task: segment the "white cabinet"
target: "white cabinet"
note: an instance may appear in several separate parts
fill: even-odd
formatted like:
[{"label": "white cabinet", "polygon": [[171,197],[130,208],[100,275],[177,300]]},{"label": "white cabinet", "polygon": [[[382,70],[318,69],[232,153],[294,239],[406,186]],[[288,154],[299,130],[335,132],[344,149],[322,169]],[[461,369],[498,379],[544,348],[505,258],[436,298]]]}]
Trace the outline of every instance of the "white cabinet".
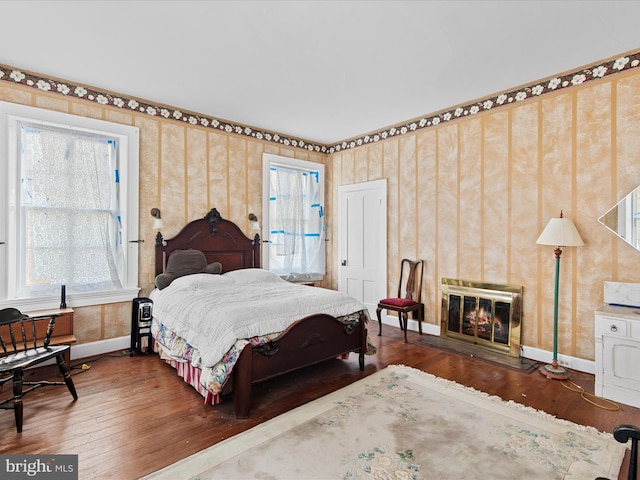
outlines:
[{"label": "white cabinet", "polygon": [[616,306],[605,304],[595,311],[596,372],[595,377],[595,394],[602,397],[636,407],[640,407],[640,308]]}]

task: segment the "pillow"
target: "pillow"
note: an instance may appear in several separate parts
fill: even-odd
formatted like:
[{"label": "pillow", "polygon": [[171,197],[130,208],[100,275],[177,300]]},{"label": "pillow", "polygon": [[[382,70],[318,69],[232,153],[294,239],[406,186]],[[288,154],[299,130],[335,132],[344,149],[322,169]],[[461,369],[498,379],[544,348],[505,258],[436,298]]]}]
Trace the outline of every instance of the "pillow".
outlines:
[{"label": "pillow", "polygon": [[220,274],[222,270],[222,266],[221,263],[217,262],[213,262],[213,263],[206,265],[202,271],[199,273]]},{"label": "pillow", "polygon": [[220,289],[232,286],[234,283],[232,279],[228,278],[224,275],[214,275],[203,273],[196,273],[176,278],[171,284],[171,291],[174,292],[180,290],[187,290],[191,291],[196,290],[206,290],[208,294],[214,294],[218,293]]},{"label": "pillow", "polygon": [[278,282],[285,282],[276,273],[260,268],[245,268],[247,269],[242,269],[230,271],[224,274],[226,276],[233,279],[238,284],[247,284],[261,282],[273,283]]},{"label": "pillow", "polygon": [[168,260],[165,272],[156,276],[155,281],[156,287],[161,290],[167,287],[177,278],[196,273],[202,273],[219,274],[222,270],[222,265],[218,262],[214,262],[208,265],[204,253],[198,250],[192,249],[187,250],[176,250],[171,253]]}]

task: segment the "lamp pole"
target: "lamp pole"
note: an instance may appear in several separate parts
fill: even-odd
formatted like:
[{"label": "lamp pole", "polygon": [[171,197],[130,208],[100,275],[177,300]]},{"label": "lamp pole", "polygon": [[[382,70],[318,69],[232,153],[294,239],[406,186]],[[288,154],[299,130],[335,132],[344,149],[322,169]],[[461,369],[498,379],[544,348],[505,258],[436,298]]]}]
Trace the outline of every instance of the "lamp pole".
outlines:
[{"label": "lamp pole", "polygon": [[556,260],[555,265],[555,277],[554,300],[554,323],[553,327],[554,331],[553,346],[553,355],[552,366],[557,369],[558,365],[557,361],[558,349],[558,319],[559,287],[560,258],[562,252],[561,247],[557,247],[554,251]]}]

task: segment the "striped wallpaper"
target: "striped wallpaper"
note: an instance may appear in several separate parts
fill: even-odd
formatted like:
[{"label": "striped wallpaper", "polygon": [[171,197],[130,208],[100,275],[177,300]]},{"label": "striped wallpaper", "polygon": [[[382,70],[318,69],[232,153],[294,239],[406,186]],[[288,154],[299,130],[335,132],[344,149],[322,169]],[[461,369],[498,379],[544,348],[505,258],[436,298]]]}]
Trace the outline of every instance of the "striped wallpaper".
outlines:
[{"label": "striped wallpaper", "polygon": [[[262,156],[264,152],[326,164],[326,207],[328,226],[328,275],[322,286],[337,288],[337,237],[331,233],[337,223],[337,186],[383,178],[388,181],[388,292],[395,290],[399,263],[402,257],[420,257],[426,260],[425,298],[428,324],[437,329],[440,316],[440,278],[447,277],[524,286],[523,345],[551,351],[554,261],[553,249],[534,244],[549,219],[562,211],[575,222],[585,242],[584,248],[566,249],[562,254],[559,353],[592,360],[594,356],[593,310],[601,304],[603,280],[640,282],[639,254],[600,225],[596,219],[640,182],[640,73],[636,53],[595,63],[594,66],[541,81],[468,104],[457,117],[458,107],[415,120],[334,145],[312,146],[279,134],[258,129],[213,128],[210,123],[180,119],[113,103],[118,96],[97,102],[98,91],[91,90],[94,100],[72,95],[57,82],[45,87],[46,77],[29,74],[19,81],[10,77],[15,68],[1,67],[0,100],[8,101],[138,126],[141,132],[140,235],[146,240],[140,247],[140,285],[145,296],[153,285],[153,237],[151,208],[161,208],[166,238],[175,234],[187,221],[203,216],[212,206],[250,233],[249,212],[261,218]],[[78,308],[74,325],[79,344],[129,335],[130,303]]]}]

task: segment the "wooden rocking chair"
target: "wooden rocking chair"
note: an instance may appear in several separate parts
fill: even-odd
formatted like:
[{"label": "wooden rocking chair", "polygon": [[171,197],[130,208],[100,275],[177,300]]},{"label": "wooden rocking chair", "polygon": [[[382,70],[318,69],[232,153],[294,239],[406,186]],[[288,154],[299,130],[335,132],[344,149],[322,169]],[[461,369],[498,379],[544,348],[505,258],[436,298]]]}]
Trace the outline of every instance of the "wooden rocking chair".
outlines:
[{"label": "wooden rocking chair", "polygon": [[[0,387],[11,380],[13,385],[13,396],[0,402],[0,409],[14,409],[16,426],[18,433],[22,432],[23,418],[23,396],[41,386],[66,385],[75,401],[78,397],[69,370],[64,359],[65,353],[70,349],[70,345],[49,346],[57,315],[30,317],[13,308],[0,309],[0,342],[2,349],[0,353]],[[65,382],[41,381],[28,382],[23,380],[24,371],[29,368],[54,358]]]}]

